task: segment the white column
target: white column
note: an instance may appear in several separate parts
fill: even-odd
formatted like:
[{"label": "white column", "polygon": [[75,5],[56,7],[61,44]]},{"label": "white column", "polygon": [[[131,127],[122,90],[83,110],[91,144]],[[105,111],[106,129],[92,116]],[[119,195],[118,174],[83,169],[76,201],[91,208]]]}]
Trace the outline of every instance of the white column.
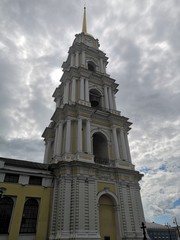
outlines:
[{"label": "white column", "polygon": [[71,146],[71,120],[67,120],[66,123],[66,137],[65,148],[65,152],[68,153],[70,152]]},{"label": "white column", "polygon": [[122,129],[120,129],[121,142],[122,146],[123,160],[127,160],[127,156],[126,147],[124,136],[124,133]]},{"label": "white column", "polygon": [[56,108],[60,107],[60,104],[61,100],[59,96],[56,101]]},{"label": "white column", "polygon": [[105,108],[109,109],[109,104],[108,97],[107,86],[104,86],[104,90],[105,102]]},{"label": "white column", "polygon": [[67,80],[64,84],[64,91],[63,102],[64,104],[68,103],[69,97],[69,81]]},{"label": "white column", "polygon": [[88,79],[85,79],[85,101],[88,101],[89,103],[89,84]]},{"label": "white column", "polygon": [[49,158],[51,147],[52,139],[47,139],[45,143],[45,150],[44,159],[44,163],[48,163],[49,162]]},{"label": "white column", "polygon": [[58,126],[56,126],[55,132],[54,145],[53,158],[55,156],[56,148],[58,135]]},{"label": "white column", "polygon": [[82,65],[85,65],[85,51],[82,51]]},{"label": "white column", "polygon": [[80,99],[83,100],[84,100],[84,79],[85,78],[81,77],[80,82]]},{"label": "white column", "polygon": [[75,66],[78,67],[79,65],[79,52],[76,52],[75,57]]},{"label": "white column", "polygon": [[101,58],[100,60],[101,72],[104,73],[104,68],[103,59]]},{"label": "white column", "polygon": [[104,68],[104,73],[106,73],[106,66],[105,62],[103,62]]},{"label": "white column", "polygon": [[71,53],[71,66],[74,66],[74,55],[75,54]]},{"label": "white column", "polygon": [[112,90],[110,86],[108,90],[109,96],[109,101],[110,109],[114,109],[113,105],[112,92]]},{"label": "white column", "polygon": [[130,151],[128,138],[127,133],[124,133],[124,137],[126,146],[127,153],[128,161],[131,162],[131,156]]},{"label": "white column", "polygon": [[63,124],[64,123],[60,122],[56,129],[55,143],[54,150],[54,156],[60,156],[62,148],[62,136]]},{"label": "white column", "polygon": [[119,148],[120,160],[123,160],[122,148],[121,141],[120,131],[118,131],[119,129],[117,130],[117,134],[118,146]]},{"label": "white column", "polygon": [[90,121],[88,118],[86,121],[86,149],[87,153],[91,153],[91,143],[90,128]]},{"label": "white column", "polygon": [[116,159],[120,159],[119,151],[118,144],[117,136],[116,127],[113,127],[112,131],[113,129],[113,137],[114,147],[115,155]]},{"label": "white column", "polygon": [[118,109],[116,107],[116,101],[114,93],[113,96],[114,109],[114,110]]},{"label": "white column", "polygon": [[71,94],[71,98],[72,102],[75,102],[76,94],[76,78],[73,78],[72,81],[72,85]]},{"label": "white column", "polygon": [[77,140],[78,144],[77,146],[78,150],[77,148],[78,152],[82,152],[82,120],[80,117],[78,120],[78,138]]}]

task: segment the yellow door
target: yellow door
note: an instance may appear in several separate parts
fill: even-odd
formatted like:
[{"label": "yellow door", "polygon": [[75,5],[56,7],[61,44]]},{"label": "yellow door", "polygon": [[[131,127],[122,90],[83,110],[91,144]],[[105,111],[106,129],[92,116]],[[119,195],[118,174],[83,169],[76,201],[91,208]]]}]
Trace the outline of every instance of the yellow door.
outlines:
[{"label": "yellow door", "polygon": [[106,195],[104,195],[100,197],[99,204],[99,214],[100,228],[100,232],[101,240],[116,240],[116,230],[115,213],[112,199]]}]

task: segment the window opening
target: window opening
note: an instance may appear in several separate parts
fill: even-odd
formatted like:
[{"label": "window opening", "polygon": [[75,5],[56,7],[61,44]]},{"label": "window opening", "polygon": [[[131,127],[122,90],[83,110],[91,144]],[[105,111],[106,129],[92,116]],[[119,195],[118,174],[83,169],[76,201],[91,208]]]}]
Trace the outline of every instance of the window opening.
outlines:
[{"label": "window opening", "polygon": [[95,64],[92,62],[88,62],[88,70],[93,71],[91,72],[95,72],[95,68],[96,68]]},{"label": "window opening", "polygon": [[101,133],[95,133],[93,136],[93,149],[94,159],[95,163],[106,165],[108,165],[109,161],[108,154],[108,143],[106,137]]},{"label": "window opening", "polygon": [[96,89],[92,89],[91,91],[90,89],[90,98],[91,106],[94,107],[101,107],[101,95]]},{"label": "window opening", "polygon": [[10,222],[13,208],[14,203],[12,199],[9,197],[2,197],[4,198],[0,198],[0,234],[7,234],[8,232]]},{"label": "window opening", "polygon": [[37,200],[32,198],[30,199],[28,199],[25,203],[23,213],[21,224],[20,231],[20,233],[36,233],[36,227],[37,221],[38,209],[39,205]]},{"label": "window opening", "polygon": [[12,174],[6,173],[5,176],[4,182],[18,183],[19,177],[19,175],[17,174]]},{"label": "window opening", "polygon": [[110,240],[110,237],[109,236],[105,236],[104,239],[105,240]]},{"label": "window opening", "polygon": [[34,185],[42,185],[42,178],[41,177],[31,176],[30,176],[29,180],[29,184]]}]

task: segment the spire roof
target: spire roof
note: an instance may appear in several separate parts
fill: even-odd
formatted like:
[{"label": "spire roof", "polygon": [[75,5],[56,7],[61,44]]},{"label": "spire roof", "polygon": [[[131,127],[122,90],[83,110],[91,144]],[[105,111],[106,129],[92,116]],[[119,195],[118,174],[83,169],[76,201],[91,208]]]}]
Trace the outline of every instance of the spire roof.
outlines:
[{"label": "spire roof", "polygon": [[84,6],[84,14],[83,18],[82,31],[83,33],[87,34],[87,30],[86,19],[86,6]]}]

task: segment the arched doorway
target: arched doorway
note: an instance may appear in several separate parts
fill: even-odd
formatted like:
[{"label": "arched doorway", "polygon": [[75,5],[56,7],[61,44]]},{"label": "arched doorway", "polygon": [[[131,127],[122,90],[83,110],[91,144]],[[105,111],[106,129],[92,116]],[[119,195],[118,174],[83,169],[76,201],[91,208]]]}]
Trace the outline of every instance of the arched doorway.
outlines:
[{"label": "arched doorway", "polygon": [[105,194],[101,196],[99,200],[99,220],[100,232],[101,240],[117,240],[116,235],[116,223],[114,207],[113,201],[111,197]]},{"label": "arched doorway", "polygon": [[108,150],[108,143],[107,138],[104,136],[105,135],[99,132],[93,134],[93,152],[95,164],[96,163],[107,165],[109,163]]}]

